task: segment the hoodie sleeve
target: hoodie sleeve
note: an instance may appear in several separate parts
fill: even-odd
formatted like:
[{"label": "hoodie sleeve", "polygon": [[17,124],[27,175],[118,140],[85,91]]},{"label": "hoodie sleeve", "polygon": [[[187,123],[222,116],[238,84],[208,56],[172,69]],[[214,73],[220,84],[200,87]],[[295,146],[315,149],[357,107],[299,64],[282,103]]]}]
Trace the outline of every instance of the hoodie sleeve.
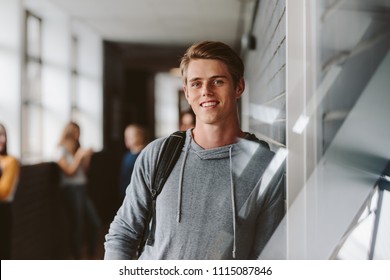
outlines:
[{"label": "hoodie sleeve", "polygon": [[122,205],[118,211],[111,224],[108,233],[105,238],[105,254],[104,259],[133,259],[137,258],[137,252],[146,225],[151,203],[150,188],[151,177],[157,157],[161,141],[155,141],[148,145],[140,154],[136,161],[130,184],[127,189],[125,198]]}]

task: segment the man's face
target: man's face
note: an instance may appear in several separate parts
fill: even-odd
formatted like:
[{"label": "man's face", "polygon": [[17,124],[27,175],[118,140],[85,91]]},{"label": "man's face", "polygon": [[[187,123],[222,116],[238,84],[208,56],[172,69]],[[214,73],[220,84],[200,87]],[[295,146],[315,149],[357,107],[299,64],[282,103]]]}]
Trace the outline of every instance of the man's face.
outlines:
[{"label": "man's face", "polygon": [[183,87],[186,98],[196,115],[197,121],[206,124],[221,124],[225,123],[231,119],[237,117],[237,101],[244,90],[244,79],[240,80],[236,87],[225,63],[219,60],[207,59],[199,59],[193,60],[189,63],[187,71],[187,82]]}]

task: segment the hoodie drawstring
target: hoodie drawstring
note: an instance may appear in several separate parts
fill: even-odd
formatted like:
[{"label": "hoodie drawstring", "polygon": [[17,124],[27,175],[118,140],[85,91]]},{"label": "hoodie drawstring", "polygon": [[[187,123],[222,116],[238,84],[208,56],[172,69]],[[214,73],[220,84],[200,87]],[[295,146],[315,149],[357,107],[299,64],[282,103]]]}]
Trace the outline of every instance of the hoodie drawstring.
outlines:
[{"label": "hoodie drawstring", "polygon": [[181,213],[182,197],[183,179],[184,169],[186,161],[188,155],[188,151],[191,143],[192,137],[189,137],[189,141],[188,145],[185,146],[185,152],[183,161],[181,166],[179,182],[178,198],[177,215],[177,222],[180,223],[181,221]]},{"label": "hoodie drawstring", "polygon": [[233,178],[233,174],[232,157],[232,150],[233,146],[230,146],[229,149],[230,170],[231,192],[232,209],[233,225],[233,245],[232,256],[234,260],[236,256],[236,215],[235,196],[235,190]]},{"label": "hoodie drawstring", "polygon": [[[236,257],[236,217],[235,188],[233,178],[233,173],[232,152],[233,146],[229,146],[229,167],[230,177],[231,187],[230,185],[231,191],[232,212],[233,226],[233,243],[232,256],[234,260]],[[189,151],[191,145],[192,137],[189,137],[189,143],[185,147],[184,159],[183,160],[181,166],[179,181],[178,197],[177,214],[177,222],[179,223],[181,222],[182,200],[183,181],[184,173],[184,169],[187,158]]]}]

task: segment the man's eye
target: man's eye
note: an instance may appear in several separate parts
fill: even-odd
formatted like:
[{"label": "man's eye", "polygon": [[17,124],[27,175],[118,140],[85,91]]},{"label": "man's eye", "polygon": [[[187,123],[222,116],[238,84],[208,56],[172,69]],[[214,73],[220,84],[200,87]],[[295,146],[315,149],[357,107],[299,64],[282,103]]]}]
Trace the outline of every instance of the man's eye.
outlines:
[{"label": "man's eye", "polygon": [[191,82],[191,87],[195,88],[199,88],[200,87],[200,83],[198,82],[193,82],[192,84]]},{"label": "man's eye", "polygon": [[214,80],[213,84],[217,86],[219,85],[223,85],[224,81],[223,83],[223,80]]}]

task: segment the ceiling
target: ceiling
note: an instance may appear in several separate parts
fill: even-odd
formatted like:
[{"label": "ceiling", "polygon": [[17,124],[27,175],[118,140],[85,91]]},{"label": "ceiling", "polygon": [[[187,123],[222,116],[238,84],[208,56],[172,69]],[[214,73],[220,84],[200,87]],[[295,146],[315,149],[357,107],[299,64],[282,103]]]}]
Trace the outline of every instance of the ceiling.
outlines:
[{"label": "ceiling", "polygon": [[45,11],[51,14],[53,9],[61,10],[70,16],[72,20],[81,22],[96,31],[104,40],[131,43],[166,45],[187,45],[196,41],[205,40],[220,40],[232,45],[239,44],[241,40],[241,35],[249,30],[256,0],[24,0],[25,5],[34,10]]}]

